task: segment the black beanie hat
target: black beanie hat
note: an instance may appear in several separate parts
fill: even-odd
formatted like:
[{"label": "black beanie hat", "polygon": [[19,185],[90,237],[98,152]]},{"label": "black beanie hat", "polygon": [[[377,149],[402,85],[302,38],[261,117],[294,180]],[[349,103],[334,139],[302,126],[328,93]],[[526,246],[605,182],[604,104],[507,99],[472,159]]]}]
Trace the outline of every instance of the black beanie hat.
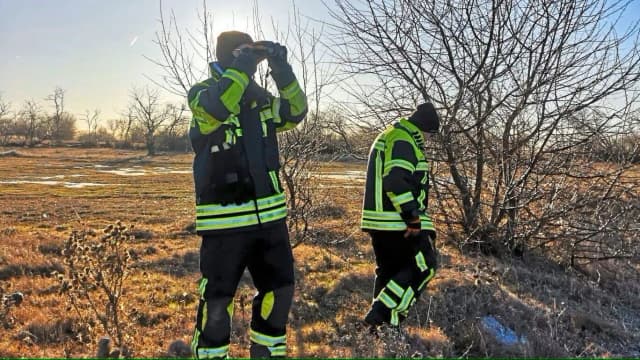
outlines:
[{"label": "black beanie hat", "polygon": [[234,49],[243,44],[248,44],[253,43],[251,36],[245,33],[237,31],[227,31],[219,34],[216,45],[216,56],[221,66],[226,67],[231,65],[234,59],[234,57],[232,53]]},{"label": "black beanie hat", "polygon": [[432,103],[423,103],[417,107],[416,111],[407,119],[422,131],[433,133],[438,131],[440,123],[438,114],[434,107]]}]

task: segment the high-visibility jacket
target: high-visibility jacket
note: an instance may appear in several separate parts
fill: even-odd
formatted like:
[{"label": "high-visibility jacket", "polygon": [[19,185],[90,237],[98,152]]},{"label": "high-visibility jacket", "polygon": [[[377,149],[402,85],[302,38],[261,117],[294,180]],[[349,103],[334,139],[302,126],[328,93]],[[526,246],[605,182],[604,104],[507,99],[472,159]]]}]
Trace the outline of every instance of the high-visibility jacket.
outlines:
[{"label": "high-visibility jacket", "polygon": [[403,218],[419,216],[421,220],[421,229],[435,231],[431,218],[427,212],[429,179],[429,165],[422,150],[424,146],[424,138],[422,132],[413,124],[404,118],[389,127],[378,136],[371,147],[368,163],[366,183],[361,224],[363,230],[401,231],[408,228]]},{"label": "high-visibility jacket", "polygon": [[[279,97],[275,97],[256,85],[244,71],[234,68],[223,68],[217,63],[211,63],[211,77],[193,86],[188,93],[188,102],[193,115],[189,135],[195,155],[193,167],[196,201],[196,230],[199,235],[242,228],[247,229],[285,219],[287,214],[285,197],[278,175],[280,167],[276,132],[292,129],[305,117],[307,110],[307,99],[289,66],[283,71],[272,75],[279,90]],[[250,98],[245,90],[251,85],[254,94]],[[256,90],[260,96],[255,96]]]}]

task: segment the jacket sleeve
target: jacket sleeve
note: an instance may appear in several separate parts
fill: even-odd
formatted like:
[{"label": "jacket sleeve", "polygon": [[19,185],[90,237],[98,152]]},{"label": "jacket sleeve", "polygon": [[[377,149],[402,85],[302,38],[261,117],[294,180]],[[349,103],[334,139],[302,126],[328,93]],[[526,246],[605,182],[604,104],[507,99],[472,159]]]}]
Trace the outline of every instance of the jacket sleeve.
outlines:
[{"label": "jacket sleeve", "polygon": [[293,128],[304,119],[308,111],[307,98],[300,86],[289,64],[284,64],[271,71],[271,75],[275,82],[279,91],[279,97],[274,98],[272,111],[274,115],[274,121],[278,132],[285,131]]},{"label": "jacket sleeve", "polygon": [[224,123],[238,124],[237,116],[240,111],[240,101],[249,83],[249,73],[252,73],[251,65],[246,65],[239,61],[239,57],[232,67],[227,68],[222,74],[219,80],[210,78],[193,86],[188,93],[188,103],[193,115],[193,120],[198,126],[200,133],[205,135],[211,133]]},{"label": "jacket sleeve", "polygon": [[411,176],[415,171],[417,163],[417,159],[412,146],[409,142],[402,140],[397,140],[392,143],[390,148],[385,151],[385,163],[383,171],[383,189],[391,201],[398,212],[401,213],[402,217],[406,222],[418,216],[419,205],[413,194],[413,188],[411,180]]}]

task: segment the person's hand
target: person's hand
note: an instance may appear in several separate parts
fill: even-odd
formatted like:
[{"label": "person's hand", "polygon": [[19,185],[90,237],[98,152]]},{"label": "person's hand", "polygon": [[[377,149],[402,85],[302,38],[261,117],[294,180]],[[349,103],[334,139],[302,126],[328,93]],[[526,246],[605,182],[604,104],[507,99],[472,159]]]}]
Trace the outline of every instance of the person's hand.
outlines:
[{"label": "person's hand", "polygon": [[260,59],[251,48],[252,47],[248,44],[241,45],[232,52],[235,59],[232,64],[231,67],[238,69],[244,72],[251,78],[257,69],[257,65],[260,61],[264,59]]},{"label": "person's hand", "polygon": [[407,228],[404,234],[404,238],[408,238],[419,235],[421,231],[421,221],[419,217],[410,220],[407,224]]},{"label": "person's hand", "polygon": [[272,48],[268,57],[270,64],[274,62],[287,63],[287,48],[279,43],[273,43]]}]

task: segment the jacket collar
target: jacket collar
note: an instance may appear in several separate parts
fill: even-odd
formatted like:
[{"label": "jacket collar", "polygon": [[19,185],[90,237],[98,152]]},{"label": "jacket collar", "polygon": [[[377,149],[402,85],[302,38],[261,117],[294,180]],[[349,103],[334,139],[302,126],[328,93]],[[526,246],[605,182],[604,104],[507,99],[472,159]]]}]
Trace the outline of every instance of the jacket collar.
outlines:
[{"label": "jacket collar", "polygon": [[225,69],[219,62],[216,61],[214,62],[209,63],[209,68],[210,76],[219,79],[222,75],[224,73]]},{"label": "jacket collar", "polygon": [[398,122],[398,124],[409,132],[419,145],[420,144],[424,144],[424,136],[422,131],[415,125],[405,118],[401,118]]}]

